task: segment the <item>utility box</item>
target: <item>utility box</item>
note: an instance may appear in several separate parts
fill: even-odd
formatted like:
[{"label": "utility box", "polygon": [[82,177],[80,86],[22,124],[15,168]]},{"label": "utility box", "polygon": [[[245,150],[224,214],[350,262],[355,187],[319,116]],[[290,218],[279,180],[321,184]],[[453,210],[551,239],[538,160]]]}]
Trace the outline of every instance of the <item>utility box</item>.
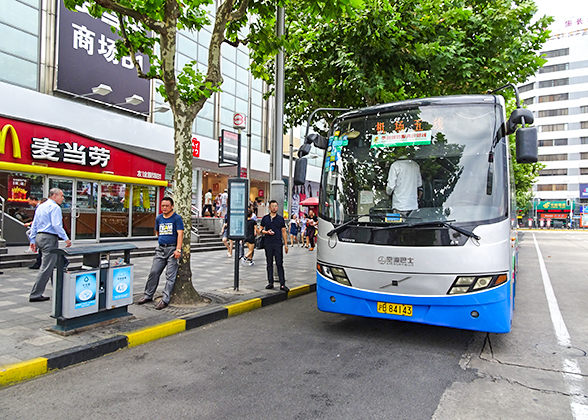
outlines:
[{"label": "utility box", "polygon": [[[62,315],[67,318],[72,318],[95,313],[99,311],[98,295],[100,279],[99,270],[80,270],[78,271],[64,272],[63,276],[62,299]],[[57,288],[53,288],[53,311],[55,315],[55,307]]]},{"label": "utility box", "polygon": [[106,309],[114,308],[129,305],[133,303],[133,291],[134,267],[131,263],[126,265],[115,266],[108,269],[108,274],[106,286]]}]

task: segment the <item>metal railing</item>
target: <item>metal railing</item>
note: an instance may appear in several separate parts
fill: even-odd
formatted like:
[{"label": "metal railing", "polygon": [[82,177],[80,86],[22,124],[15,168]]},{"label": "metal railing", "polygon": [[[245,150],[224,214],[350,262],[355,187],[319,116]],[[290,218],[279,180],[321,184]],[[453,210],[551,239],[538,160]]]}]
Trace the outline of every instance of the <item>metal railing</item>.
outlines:
[{"label": "metal railing", "polygon": [[4,244],[4,226],[5,206],[5,200],[4,198],[0,196],[0,246]]}]

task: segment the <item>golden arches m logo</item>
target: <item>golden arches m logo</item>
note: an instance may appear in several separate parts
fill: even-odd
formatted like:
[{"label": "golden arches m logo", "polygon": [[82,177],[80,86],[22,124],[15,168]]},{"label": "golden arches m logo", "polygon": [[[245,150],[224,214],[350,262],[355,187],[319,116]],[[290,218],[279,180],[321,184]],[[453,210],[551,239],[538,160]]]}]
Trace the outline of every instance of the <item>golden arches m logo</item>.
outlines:
[{"label": "golden arches m logo", "polygon": [[13,157],[20,159],[21,157],[21,152],[19,139],[15,128],[9,124],[5,124],[0,133],[0,154],[4,154],[5,152],[6,137],[10,134],[12,141]]}]

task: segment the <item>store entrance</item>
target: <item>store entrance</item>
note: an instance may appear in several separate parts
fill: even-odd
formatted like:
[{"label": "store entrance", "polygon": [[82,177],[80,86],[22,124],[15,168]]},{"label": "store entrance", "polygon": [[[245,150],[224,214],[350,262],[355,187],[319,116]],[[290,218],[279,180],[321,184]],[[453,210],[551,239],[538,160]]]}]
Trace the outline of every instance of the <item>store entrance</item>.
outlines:
[{"label": "store entrance", "polygon": [[49,189],[58,188],[64,192],[64,200],[61,206],[62,207],[63,225],[70,238],[77,241],[82,240],[96,240],[97,224],[97,209],[98,183],[87,181],[49,178]]}]

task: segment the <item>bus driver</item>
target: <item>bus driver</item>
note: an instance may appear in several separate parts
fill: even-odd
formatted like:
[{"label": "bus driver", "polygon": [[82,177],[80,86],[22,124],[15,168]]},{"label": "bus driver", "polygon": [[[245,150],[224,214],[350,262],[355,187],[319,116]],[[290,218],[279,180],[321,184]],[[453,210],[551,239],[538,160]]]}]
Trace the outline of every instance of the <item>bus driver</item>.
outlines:
[{"label": "bus driver", "polygon": [[401,214],[406,218],[411,211],[418,209],[418,200],[422,197],[423,191],[422,186],[423,184],[419,166],[416,162],[403,156],[396,161],[390,167],[386,189],[386,193],[392,196],[392,205],[393,211]]}]

